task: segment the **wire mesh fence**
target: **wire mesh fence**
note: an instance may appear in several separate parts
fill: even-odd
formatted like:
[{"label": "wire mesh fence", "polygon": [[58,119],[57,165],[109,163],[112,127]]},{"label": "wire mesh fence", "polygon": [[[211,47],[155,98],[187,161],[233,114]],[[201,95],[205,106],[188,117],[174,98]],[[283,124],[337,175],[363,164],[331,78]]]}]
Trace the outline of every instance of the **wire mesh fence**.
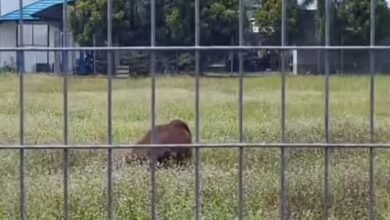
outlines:
[{"label": "wire mesh fence", "polygon": [[[27,219],[25,174],[26,166],[25,150],[50,149],[59,149],[63,150],[64,219],[69,219],[69,149],[100,149],[107,150],[107,219],[114,219],[113,204],[113,152],[119,148],[160,147],[155,129],[156,122],[156,54],[160,51],[194,51],[195,55],[195,98],[194,102],[195,110],[195,143],[187,146],[195,149],[195,219],[201,219],[201,168],[200,148],[237,148],[239,153],[238,162],[238,180],[237,214],[239,219],[244,219],[245,186],[243,175],[244,163],[244,148],[280,148],[280,219],[288,219],[287,167],[287,162],[288,149],[301,148],[320,148],[325,150],[324,165],[324,196],[323,207],[324,219],[329,219],[331,215],[330,210],[332,206],[331,185],[331,162],[333,149],[338,148],[369,148],[369,211],[369,219],[376,219],[375,207],[374,168],[375,148],[390,148],[389,143],[374,144],[375,128],[375,60],[377,51],[388,50],[390,46],[385,45],[379,46],[375,44],[375,30],[376,0],[370,0],[370,45],[331,45],[331,20],[332,16],[331,0],[326,0],[324,6],[325,20],[324,45],[288,46],[287,38],[288,20],[287,10],[289,1],[281,0],[281,16],[280,45],[247,45],[244,38],[244,0],[239,0],[238,19],[238,46],[214,45],[202,46],[200,36],[201,32],[200,21],[201,14],[200,7],[201,0],[194,0],[194,34],[195,44],[191,46],[156,46],[156,0],[150,0],[150,46],[113,46],[113,11],[113,0],[107,0],[107,27],[106,46],[82,47],[71,47],[68,38],[62,38],[62,47],[37,47],[25,46],[22,36],[17,47],[0,47],[0,52],[17,51],[19,82],[20,131],[19,144],[15,145],[0,145],[1,150],[20,150],[20,219]],[[63,113],[64,117],[63,126],[63,145],[25,145],[24,98],[24,73],[25,51],[47,51],[62,52],[63,63],[68,63],[68,53],[74,51],[107,51],[107,116],[107,145],[77,145],[69,144],[68,107],[68,79],[71,69],[66,65],[62,68],[63,76]],[[339,50],[369,50],[370,89],[369,100],[369,126],[371,143],[360,144],[348,143],[343,144],[331,143],[330,108],[330,98],[331,52]],[[112,81],[114,76],[113,69],[114,64],[113,55],[116,51],[145,51],[150,53],[150,62],[149,71],[151,78],[151,110],[150,126],[152,131],[152,144],[144,146],[136,145],[113,145]],[[200,98],[201,52],[207,50],[221,50],[238,52],[238,115],[239,143],[232,143],[214,144],[200,143]],[[287,114],[287,50],[316,50],[324,52],[324,126],[325,136],[324,143],[288,143],[286,118]],[[280,122],[281,136],[279,143],[245,143],[244,138],[244,131],[243,114],[245,105],[243,100],[244,88],[244,50],[274,49],[281,52],[281,89],[280,94],[281,104],[280,108],[281,114]],[[152,161],[150,169],[150,219],[158,219],[156,204],[156,162]],[[62,33],[68,33],[68,2],[64,0],[62,10],[63,18]],[[20,17],[18,21],[21,27],[18,35],[23,36],[23,0],[19,0]],[[165,147],[178,147],[182,146],[170,144]]]}]

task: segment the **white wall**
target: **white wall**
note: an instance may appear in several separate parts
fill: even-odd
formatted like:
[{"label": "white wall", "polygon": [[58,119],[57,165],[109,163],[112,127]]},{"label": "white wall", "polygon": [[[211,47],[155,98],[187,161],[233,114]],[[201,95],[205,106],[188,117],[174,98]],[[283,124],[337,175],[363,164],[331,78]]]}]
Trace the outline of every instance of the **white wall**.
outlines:
[{"label": "white wall", "polygon": [[[34,24],[34,28],[32,24],[24,24],[24,44],[27,46],[47,46],[47,37],[49,37],[49,47],[54,47],[55,33],[59,31],[58,25],[50,25],[49,36],[46,24]],[[53,65],[55,60],[55,56],[54,52],[38,51],[25,51],[25,72],[36,72],[36,63],[45,63],[49,62],[50,65]],[[13,47],[17,46],[16,27],[16,23],[8,22],[0,23],[0,47]],[[16,68],[16,52],[0,52],[0,68],[9,65]]]}]

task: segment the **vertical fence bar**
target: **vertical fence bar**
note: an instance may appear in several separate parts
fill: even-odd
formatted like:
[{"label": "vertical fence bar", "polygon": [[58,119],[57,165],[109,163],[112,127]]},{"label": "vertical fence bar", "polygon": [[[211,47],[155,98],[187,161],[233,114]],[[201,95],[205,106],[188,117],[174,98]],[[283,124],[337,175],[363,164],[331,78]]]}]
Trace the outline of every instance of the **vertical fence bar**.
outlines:
[{"label": "vertical fence bar", "polygon": [[[63,72],[64,76],[63,81],[63,104],[64,124],[64,144],[67,145],[68,143],[68,67],[68,51],[63,51]],[[63,179],[64,189],[64,219],[67,220],[69,217],[69,213],[68,184],[68,160],[69,154],[68,149],[64,149],[63,159],[64,181]],[[63,34],[62,43],[64,47],[68,47],[67,34],[67,17],[68,19],[67,11],[68,13],[67,6],[67,0],[63,0],[63,25],[62,30],[63,28]]]},{"label": "vertical fence bar", "polygon": [[[151,83],[151,124],[152,130],[151,134],[152,144],[157,143],[157,140],[155,126],[155,119],[156,111],[155,113],[156,91],[156,81],[155,77],[156,68],[155,64],[156,60],[156,56],[155,51],[151,51],[151,61],[150,65]],[[151,219],[154,220],[156,219],[156,182],[155,174],[156,164],[156,159],[153,153],[152,155],[151,166]],[[150,35],[151,41],[151,46],[152,48],[156,46],[155,32],[156,26],[155,22],[156,18],[156,8],[155,4],[156,4],[155,0],[151,0],[151,37]]]},{"label": "vertical fence bar", "polygon": [[[96,50],[93,50],[93,65],[94,73],[96,76],[97,71],[96,70]],[[93,34],[93,47],[96,47],[96,34]]]},{"label": "vertical fence bar", "polygon": [[[108,77],[107,84],[108,82],[107,99],[108,106],[107,113],[107,121],[108,125],[107,130],[108,140],[108,144],[112,145],[112,79],[113,63],[113,59],[112,51],[108,51],[107,64],[108,64],[107,68],[108,72],[107,73]],[[112,149],[108,149],[107,162],[107,184],[108,196],[107,200],[108,218],[109,220],[113,219],[112,198]],[[112,46],[112,0],[108,0],[107,3],[107,45],[108,47]]]},{"label": "vertical fence bar", "polygon": [[[325,139],[326,143],[330,143],[330,120],[329,89],[329,83],[330,79],[329,72],[330,72],[329,65],[329,51],[325,49]],[[324,191],[325,195],[324,200],[324,209],[325,219],[329,219],[330,215],[329,210],[331,206],[330,189],[330,174],[331,170],[330,163],[330,149],[326,147],[325,152],[325,156],[324,161],[325,159],[324,182]],[[325,46],[329,46],[330,44],[330,0],[325,0]]]},{"label": "vertical fence bar", "polygon": [[[370,50],[370,139],[372,143],[375,141],[375,115],[374,117],[375,111],[375,52],[372,50]],[[374,159],[375,155],[374,148],[370,148],[369,151],[369,220],[375,220],[375,189],[374,184],[375,180],[374,167]],[[375,21],[376,9],[376,0],[371,0],[370,3],[370,45],[375,47],[375,33],[376,29],[375,25],[376,25]]]},{"label": "vertical fence bar", "polygon": [[[19,122],[20,136],[20,144],[23,145],[24,143],[24,51],[17,51],[18,59],[19,81],[19,94],[20,116]],[[25,160],[24,149],[20,149],[20,216],[21,220],[27,219],[26,218],[27,209],[26,211],[25,193],[25,177],[24,179],[25,171]],[[23,0],[19,0],[19,8],[20,12],[19,23],[19,36],[16,37],[19,38],[19,47],[23,47],[24,43],[23,38],[24,38],[23,27]]]},{"label": "vertical fence bar", "polygon": [[[280,196],[280,219],[284,220],[288,217],[286,216],[287,208],[287,200],[286,177],[286,169],[287,165],[285,147],[281,147],[280,162],[281,163],[280,168],[280,185],[281,189]],[[282,82],[281,89],[281,118],[282,142],[287,142],[286,127],[286,65],[286,61],[285,52],[283,49],[281,52],[281,84]],[[287,23],[286,25],[287,19],[287,0],[282,0],[282,8],[281,31],[281,45],[286,47],[286,29]]]},{"label": "vertical fence bar", "polygon": [[[239,109],[239,139],[240,143],[243,142],[243,87],[243,71],[244,67],[243,58],[243,52],[241,49],[239,52]],[[243,219],[243,199],[244,195],[243,184],[243,168],[244,164],[243,157],[244,152],[243,151],[243,147],[240,147],[239,150],[239,180],[238,184],[239,186],[238,199],[239,197],[238,205],[239,209],[238,211],[239,215],[239,219]],[[239,0],[239,44],[240,46],[244,46],[244,22],[243,24],[244,16],[244,4],[243,0]]]},{"label": "vertical fence bar", "polygon": [[[195,93],[195,143],[199,143],[199,127],[200,121],[199,117],[200,117],[199,91],[199,87],[200,81],[199,83],[200,67],[200,51],[196,49],[195,54]],[[195,148],[195,220],[201,219],[201,207],[200,196],[201,192],[200,177],[200,148]],[[200,46],[200,5],[199,0],[195,0],[195,46]]]}]

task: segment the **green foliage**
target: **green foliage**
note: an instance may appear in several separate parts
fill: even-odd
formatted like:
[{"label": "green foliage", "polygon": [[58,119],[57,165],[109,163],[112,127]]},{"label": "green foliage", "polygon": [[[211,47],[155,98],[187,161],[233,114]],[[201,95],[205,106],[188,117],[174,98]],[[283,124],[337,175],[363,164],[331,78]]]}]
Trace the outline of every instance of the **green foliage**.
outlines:
[{"label": "green foliage", "polygon": [[[183,46],[190,46],[195,44],[195,23],[194,19],[195,15],[193,1],[188,2],[179,0],[162,0],[156,2],[156,44],[162,46],[168,46],[172,45]],[[206,0],[201,2],[200,17],[200,45],[229,45],[238,43],[238,0]],[[150,6],[149,1],[145,0],[128,1],[124,0],[114,0],[112,11],[113,13],[112,24],[114,44],[125,46],[145,46],[150,45]],[[106,38],[107,27],[106,0],[78,0],[70,10],[70,26],[78,42],[82,45],[92,45],[93,34],[96,34],[97,44],[104,45]],[[224,57],[221,53],[212,52],[214,53],[204,53],[201,57],[202,64],[209,59],[220,59]],[[167,57],[175,57],[175,53],[167,52],[162,56]],[[244,19],[244,25],[248,25],[248,19]]]},{"label": "green foliage", "polygon": [[202,10],[201,16],[204,20],[201,24],[201,32],[203,32],[201,39],[201,45],[231,45],[231,40],[233,37],[233,44],[237,44],[238,40],[238,0],[218,0],[216,1],[208,0],[203,2],[202,1],[201,12]]},{"label": "green foliage", "polygon": [[[163,0],[161,1],[156,1],[156,36],[158,45],[194,45],[194,3],[190,2],[175,0]],[[121,0],[113,1],[113,37],[118,45],[146,45],[150,43],[150,22],[149,1],[143,0],[129,1]],[[219,0],[217,1],[207,0],[201,2],[201,36],[202,44],[213,44],[217,43],[222,44],[229,45],[232,35],[237,43],[238,18],[238,0]],[[106,0],[79,0],[70,8],[70,24],[78,42],[83,45],[91,45],[93,33],[101,37],[97,38],[102,42],[106,37],[107,24],[106,17]]]},{"label": "green foliage", "polygon": [[[333,20],[331,20],[332,44],[344,44],[349,45],[353,44],[358,45],[368,44],[370,41],[370,1],[366,0],[362,1],[334,0],[331,3],[331,7]],[[388,8],[386,0],[377,0],[375,23],[376,23],[376,41],[379,42],[384,43],[390,32],[390,9]],[[325,34],[325,0],[317,0],[317,8],[318,8],[316,17],[317,27],[317,39],[319,43],[323,43]],[[305,0],[303,4],[308,5],[315,2],[314,0]]]},{"label": "green foliage", "polygon": [[[335,1],[334,6],[335,19],[334,24],[336,30],[335,30],[338,35],[335,36],[335,43],[354,44],[356,45],[369,44],[370,40],[370,1],[352,1],[338,0],[340,1]],[[376,40],[381,41],[386,37],[387,37],[390,32],[390,11],[385,0],[377,0],[376,15],[375,19],[376,25]]]},{"label": "green foliage", "polygon": [[149,71],[149,53],[134,51],[135,52],[130,52],[128,56],[128,62],[130,74],[141,75],[146,75]]},{"label": "green foliage", "polygon": [[5,74],[11,72],[15,72],[17,71],[16,68],[12,67],[8,65],[7,66],[1,67],[0,70],[0,74]]},{"label": "green foliage", "polygon": [[[156,44],[160,46],[191,46],[195,44],[194,11],[194,1],[162,0],[156,2]],[[238,44],[238,0],[202,0],[200,4],[200,45],[225,45]],[[143,46],[150,45],[150,0],[136,0],[132,1],[116,0],[113,3],[113,37],[115,45],[124,46]],[[332,0],[331,44],[368,44],[370,35],[370,1],[362,1]],[[96,36],[98,45],[105,45],[107,27],[106,0],[78,0],[70,10],[70,24],[78,42],[82,45],[91,45],[94,33]],[[245,0],[245,15],[248,10],[255,13],[255,21],[266,38],[261,40],[263,44],[279,44],[281,40],[281,0]],[[287,7],[286,25],[287,33],[287,44],[299,44],[307,36],[303,24],[306,19],[302,10],[315,0],[305,0],[299,3],[295,0],[287,0]],[[376,11],[376,43],[386,44],[390,33],[390,12],[385,0],[378,0]],[[181,63],[187,63],[187,59],[182,60],[181,55],[177,56],[176,52],[162,52],[159,59],[161,69],[174,69],[181,70],[185,69]],[[316,35],[317,43],[324,44],[325,18],[325,0],[317,0]],[[206,65],[212,62],[218,62],[224,59],[226,64],[226,51],[201,51],[200,61],[201,72]],[[147,66],[146,58],[141,65],[138,58],[130,55],[128,59],[136,66],[130,68],[138,71],[139,66]],[[248,17],[244,17],[245,31],[248,27]],[[189,54],[185,56],[193,56]]]},{"label": "green foliage", "polygon": [[[269,43],[279,43],[281,34],[281,12],[282,14],[281,5],[282,0],[265,0],[261,2],[261,6],[256,12],[256,16],[255,20],[257,25],[260,27],[260,31],[266,35],[271,42]],[[296,0],[287,1],[286,15],[287,22],[286,22],[288,41],[291,42],[296,38],[300,36],[298,35],[303,32],[298,30],[299,22],[301,22],[299,12],[299,6]]]},{"label": "green foliage", "polygon": [[105,0],[85,0],[83,1],[79,1],[73,6],[69,7],[70,14],[69,18],[69,22],[72,29],[75,34],[75,37],[78,43],[83,46],[86,45],[92,45],[93,34],[96,34],[98,36],[104,35],[104,31],[107,30],[100,25],[105,22],[103,14],[105,10]]},{"label": "green foliage", "polygon": [[178,69],[181,70],[187,70],[187,71],[192,69],[193,70],[195,66],[195,60],[193,55],[189,53],[180,53],[179,57],[178,58]]},{"label": "green foliage", "polygon": [[[370,33],[370,1],[367,0],[363,1],[333,0],[331,3],[331,31],[332,44],[351,44],[360,45],[369,43]],[[258,9],[256,15],[256,22],[261,27],[261,31],[267,36],[271,38],[273,42],[280,43],[281,13],[281,0],[264,0],[261,4],[261,8]],[[289,43],[292,43],[295,39],[299,38],[303,31],[299,31],[300,25],[305,18],[301,16],[298,12],[314,2],[314,0],[306,0],[298,4],[296,0],[291,0],[287,2],[287,32]],[[390,32],[390,11],[385,0],[378,0],[376,10],[376,42],[383,42]],[[324,43],[325,23],[325,0],[317,0],[316,25],[316,36],[318,43]]]},{"label": "green foliage", "polygon": [[257,24],[260,28],[260,30],[268,35],[271,35],[281,29],[277,27],[279,27],[281,23],[281,15],[280,17],[281,9],[281,1],[279,0],[267,0],[262,2],[261,8],[257,11],[257,15],[256,20]]}]

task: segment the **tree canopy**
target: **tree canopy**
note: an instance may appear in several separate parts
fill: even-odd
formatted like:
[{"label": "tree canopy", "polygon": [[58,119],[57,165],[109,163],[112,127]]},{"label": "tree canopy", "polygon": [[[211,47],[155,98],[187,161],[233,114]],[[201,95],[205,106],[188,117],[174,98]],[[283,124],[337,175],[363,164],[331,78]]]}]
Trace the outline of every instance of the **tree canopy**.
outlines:
[{"label": "tree canopy", "polygon": [[[158,45],[194,45],[194,1],[170,0],[160,0],[156,2],[156,40]],[[150,45],[150,2],[147,0],[114,0],[112,10],[113,38],[115,42],[121,45]],[[230,45],[232,37],[237,44],[238,16],[238,0],[201,0],[201,45]],[[107,25],[106,0],[78,0],[70,10],[71,15],[70,20],[71,27],[78,42],[82,45],[92,45],[92,34],[98,35],[101,42],[106,38]]]},{"label": "tree canopy", "polygon": [[[194,1],[169,0],[156,1],[156,35],[157,45],[194,45]],[[200,9],[201,45],[229,45],[238,43],[238,0],[202,0]],[[113,40],[120,45],[150,45],[150,0],[113,0]],[[345,44],[357,44],[369,42],[370,20],[370,0],[358,1],[332,0],[332,36],[335,42],[339,42],[342,34]],[[70,23],[77,41],[82,45],[92,45],[92,35],[96,34],[98,42],[103,43],[106,38],[107,22],[106,8],[107,4],[106,0],[79,0],[70,8]],[[281,0],[244,0],[247,9],[255,4],[259,6],[255,9],[255,20],[263,34],[274,41],[280,41],[281,15]],[[299,4],[297,0],[287,0],[287,28],[288,39],[292,40],[301,36],[300,25],[305,18],[299,12],[315,0],[305,0]],[[376,17],[377,40],[379,41],[387,35],[390,29],[390,12],[385,0],[377,0]],[[319,42],[323,41],[325,21],[325,0],[317,0],[316,30]],[[245,26],[248,27],[248,17],[245,17]]]},{"label": "tree canopy", "polygon": [[[191,46],[195,44],[195,20],[194,1],[172,0],[158,0],[156,4],[156,45],[161,46]],[[200,45],[238,45],[238,14],[239,0],[200,0]],[[113,0],[112,17],[113,41],[115,45],[126,46],[150,46],[150,0]],[[337,0],[331,0],[331,38],[332,44],[369,44],[370,22],[370,0],[357,1]],[[107,0],[78,0],[70,9],[70,25],[77,42],[83,46],[92,45],[93,34],[96,36],[97,45],[104,45],[107,38]],[[262,34],[262,44],[280,44],[281,30],[281,0],[244,0],[245,9],[244,15],[249,11],[251,15],[244,18],[245,32],[249,31],[249,19],[254,18]],[[287,0],[287,45],[296,44],[297,40],[301,41],[305,33],[304,28],[311,28],[303,25],[308,20],[304,12],[308,4],[313,4],[316,0],[308,0],[298,3],[298,0]],[[376,42],[382,42],[386,40],[390,30],[390,11],[385,0],[377,0],[376,17]],[[325,20],[325,0],[317,0],[317,9],[314,24],[317,43],[323,44],[324,40]],[[175,61],[181,65],[186,66],[193,63],[193,52],[178,55],[178,52],[164,52],[163,58],[171,60],[175,57],[183,57]],[[226,58],[226,51],[209,51],[201,56],[201,65],[204,65],[206,60]]]},{"label": "tree canopy", "polygon": [[[341,0],[331,0],[331,32],[332,44],[365,44],[369,43],[370,23],[370,0],[355,1]],[[256,15],[256,21],[265,35],[270,37],[280,43],[281,11],[281,0],[262,0],[261,5]],[[313,0],[306,0],[299,4],[296,0],[287,0],[287,35],[291,42],[300,37],[301,31],[299,31],[300,26],[306,18],[300,15],[299,10],[304,9],[309,5],[316,2]],[[389,35],[390,15],[390,11],[385,0],[377,0],[376,15],[376,41],[382,41]],[[316,36],[318,43],[324,43],[325,21],[325,0],[318,0],[316,14]]]},{"label": "tree canopy", "polygon": [[[260,8],[256,11],[256,15],[255,19],[256,23],[260,28],[261,33],[265,34],[268,39],[270,44],[280,44],[281,36],[281,26],[282,14],[281,0],[262,0]],[[296,38],[300,36],[299,27],[300,18],[299,11],[299,5],[296,0],[288,1],[287,8],[286,13],[287,11],[287,21],[286,23],[288,40],[290,43]]]},{"label": "tree canopy", "polygon": [[[334,2],[334,12],[335,16],[334,25],[335,29],[334,44],[345,44],[349,45],[353,44],[358,45],[369,44],[370,40],[370,1],[366,0],[362,1],[353,1],[339,0]],[[386,40],[385,38],[388,36],[390,28],[389,29],[390,21],[390,11],[385,0],[377,0],[376,15],[375,19],[376,27],[376,40],[379,42]]]},{"label": "tree canopy", "polygon": [[[156,44],[159,46],[168,46],[172,45],[181,46],[191,46],[195,44],[195,20],[194,1],[170,0],[158,0],[156,4]],[[150,0],[113,0],[112,17],[113,40],[114,44],[124,46],[146,46],[150,45]],[[238,0],[202,0],[200,4],[200,45],[225,45],[238,44]],[[78,43],[83,46],[92,45],[93,34],[95,34],[98,45],[103,45],[107,37],[107,0],[78,0],[70,9],[70,25],[74,35]],[[224,57],[220,52],[210,52],[201,57],[202,61],[215,57]],[[166,52],[164,57],[177,56],[176,52]],[[191,62],[187,53],[185,63]],[[247,24],[248,19],[245,19],[245,24]]]}]

